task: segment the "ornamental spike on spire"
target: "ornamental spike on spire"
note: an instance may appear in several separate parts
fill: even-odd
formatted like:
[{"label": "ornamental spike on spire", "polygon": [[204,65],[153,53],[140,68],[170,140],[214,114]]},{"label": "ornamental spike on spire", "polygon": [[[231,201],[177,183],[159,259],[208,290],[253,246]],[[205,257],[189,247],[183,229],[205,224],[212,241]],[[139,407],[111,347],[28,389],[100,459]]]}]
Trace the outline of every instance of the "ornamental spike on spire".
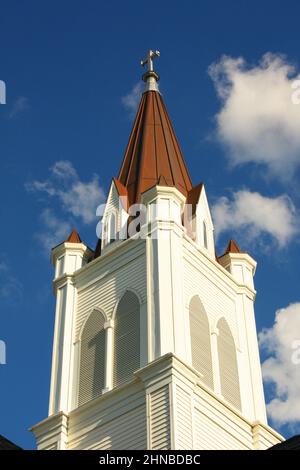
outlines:
[{"label": "ornamental spike on spire", "polygon": [[159,50],[154,52],[150,50],[146,59],[141,61],[141,65],[147,66],[147,70],[143,77],[146,84],[146,89],[142,96],[130,136],[118,178],[123,188],[127,191],[129,207],[136,203],[140,203],[142,194],[154,186],[163,186],[176,187],[185,197],[192,188],[192,182],[169,116],[162,97],[158,90],[158,75],[153,68],[153,59],[160,56]]},{"label": "ornamental spike on spire", "polygon": [[148,70],[142,77],[142,78],[146,85],[145,90],[146,91],[157,91],[159,92],[158,84],[159,76],[154,70],[153,63],[153,59],[160,56],[160,51],[156,50],[156,51],[149,50],[147,58],[142,60],[140,62],[143,67],[147,65],[148,66]]}]

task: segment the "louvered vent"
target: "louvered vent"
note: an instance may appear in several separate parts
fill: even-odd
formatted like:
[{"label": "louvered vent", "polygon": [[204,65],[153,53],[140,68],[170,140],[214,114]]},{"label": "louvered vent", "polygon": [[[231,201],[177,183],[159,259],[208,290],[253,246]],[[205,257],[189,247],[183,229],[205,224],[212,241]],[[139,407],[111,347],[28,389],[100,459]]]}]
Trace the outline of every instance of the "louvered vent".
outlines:
[{"label": "louvered vent", "polygon": [[169,386],[165,384],[165,386],[155,391],[150,394],[150,425],[151,445],[151,449],[156,450],[169,450],[171,445],[170,440],[170,411],[169,390]]},{"label": "louvered vent", "polygon": [[203,375],[202,381],[213,390],[213,375],[212,368],[211,345],[208,319],[203,304],[197,295],[191,299],[189,311],[191,341],[192,363],[193,367]]},{"label": "louvered vent", "polygon": [[104,325],[105,319],[101,312],[97,311],[93,311],[85,324],[81,339],[80,365],[79,380],[79,388],[78,405],[81,405],[100,395],[105,385],[105,334]]},{"label": "louvered vent", "polygon": [[218,323],[217,326],[219,330],[218,341],[218,350],[220,370],[221,392],[224,398],[238,409],[241,410],[240,388],[237,362],[236,349],[233,337],[229,327],[225,319],[221,318]]},{"label": "louvered vent", "polygon": [[140,368],[140,307],[138,298],[134,293],[127,291],[120,301],[116,313],[114,331],[114,363],[113,378],[114,386],[118,386],[133,379],[133,373]]}]

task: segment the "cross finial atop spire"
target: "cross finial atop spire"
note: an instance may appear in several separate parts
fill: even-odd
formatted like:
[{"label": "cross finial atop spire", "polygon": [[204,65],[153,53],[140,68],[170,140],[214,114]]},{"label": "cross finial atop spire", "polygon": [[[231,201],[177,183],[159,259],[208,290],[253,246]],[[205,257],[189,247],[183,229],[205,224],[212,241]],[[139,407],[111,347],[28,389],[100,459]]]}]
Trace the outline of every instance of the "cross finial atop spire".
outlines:
[{"label": "cross finial atop spire", "polygon": [[148,64],[148,70],[149,72],[153,72],[153,59],[160,56],[160,51],[156,50],[156,51],[149,50],[149,52],[147,58],[148,59],[141,60],[141,65],[144,66],[147,64]]},{"label": "cross finial atop spire", "polygon": [[147,58],[143,60],[141,60],[141,65],[143,66],[148,65],[148,70],[142,77],[146,84],[146,91],[159,91],[158,89],[158,85],[157,83],[159,79],[159,75],[154,71],[153,66],[153,59],[160,56],[160,51],[156,50],[156,51],[149,50],[149,52]]}]

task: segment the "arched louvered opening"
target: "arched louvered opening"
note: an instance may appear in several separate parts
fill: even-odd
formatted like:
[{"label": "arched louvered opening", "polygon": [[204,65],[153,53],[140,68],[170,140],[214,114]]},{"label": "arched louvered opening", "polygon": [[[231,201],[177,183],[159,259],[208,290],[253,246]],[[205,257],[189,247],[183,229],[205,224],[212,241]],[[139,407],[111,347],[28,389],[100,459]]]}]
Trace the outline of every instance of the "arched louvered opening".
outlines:
[{"label": "arched louvered opening", "polygon": [[212,365],[211,346],[209,324],[206,312],[202,303],[198,296],[194,296],[191,300],[189,309],[191,344],[192,366],[203,375],[202,381],[213,390],[213,376]]},{"label": "arched louvered opening", "polygon": [[109,236],[110,242],[112,242],[116,240],[117,231],[116,222],[116,214],[113,212],[112,212],[109,219]]},{"label": "arched louvered opening", "polygon": [[103,245],[103,247],[107,245],[108,241],[109,232],[108,225],[108,221],[107,219],[103,219],[102,224],[102,232],[101,236]]},{"label": "arched louvered opening", "polygon": [[218,351],[220,371],[221,392],[224,398],[238,409],[241,410],[241,404],[239,378],[235,343],[232,334],[227,322],[224,318],[221,318],[217,325],[219,331],[218,338]]},{"label": "arched louvered opening", "polygon": [[206,249],[208,249],[208,239],[207,230],[207,226],[205,221],[203,221],[203,244]]},{"label": "arched louvered opening", "polygon": [[133,379],[133,372],[139,369],[140,365],[140,305],[137,296],[133,293],[129,291],[124,294],[119,303],[117,308],[114,325],[114,356],[113,379],[114,386],[118,386]]},{"label": "arched louvered opening", "polygon": [[79,385],[78,404],[79,406],[100,395],[105,386],[105,332],[104,327],[105,319],[102,313],[98,311],[93,311],[90,315],[86,322],[81,336],[80,355]]}]

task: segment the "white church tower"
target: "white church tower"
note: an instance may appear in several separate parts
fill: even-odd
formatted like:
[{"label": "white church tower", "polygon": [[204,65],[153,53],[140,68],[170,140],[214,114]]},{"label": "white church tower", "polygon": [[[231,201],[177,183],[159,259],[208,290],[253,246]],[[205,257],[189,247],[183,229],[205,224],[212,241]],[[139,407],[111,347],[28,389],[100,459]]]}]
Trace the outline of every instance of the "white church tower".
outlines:
[{"label": "white church tower", "polygon": [[57,299],[54,337],[49,416],[32,428],[36,438],[38,449],[198,449],[265,449],[281,441],[282,437],[269,426],[267,422],[254,312],[255,290],[253,280],[257,263],[249,254],[240,251],[235,242],[230,241],[223,256],[216,258],[213,225],[204,185],[193,185],[157,83],[159,78],[153,68],[153,58],[160,53],[151,51],[143,64],[149,67],[144,76],[145,86],[118,178],[112,180],[104,215],[102,237],[95,252],[89,249],[74,230],[67,240],[52,250],[52,261],[55,269],[54,290]]}]

